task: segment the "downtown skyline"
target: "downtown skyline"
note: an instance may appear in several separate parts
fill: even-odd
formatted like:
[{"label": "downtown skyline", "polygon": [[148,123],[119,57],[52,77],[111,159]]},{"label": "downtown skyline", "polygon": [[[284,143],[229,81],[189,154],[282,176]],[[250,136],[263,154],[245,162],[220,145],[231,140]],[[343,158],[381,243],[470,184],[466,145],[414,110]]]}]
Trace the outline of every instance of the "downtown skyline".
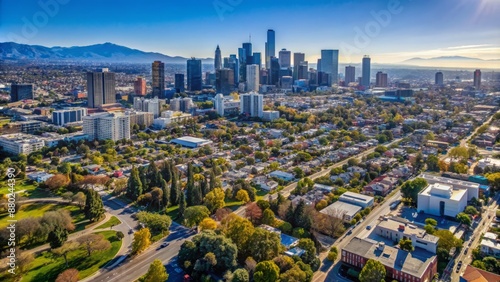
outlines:
[{"label": "downtown skyline", "polygon": [[[273,28],[276,33],[276,51],[285,48],[293,53],[300,52],[305,53],[305,59],[313,63],[320,57],[322,49],[339,49],[341,63],[359,63],[366,53],[375,61],[381,63],[398,63],[415,57],[428,58],[444,56],[464,56],[487,60],[500,59],[500,20],[494,17],[500,10],[500,1],[494,0],[468,1],[441,1],[435,4],[428,1],[389,0],[367,1],[317,1],[310,3],[301,1],[277,1],[264,5],[260,2],[234,1],[232,6],[226,1],[200,2],[194,7],[188,7],[181,3],[174,6],[160,3],[145,3],[140,6],[123,3],[120,13],[111,11],[110,4],[105,3],[97,10],[91,1],[82,3],[76,1],[50,0],[39,3],[53,3],[48,9],[36,4],[20,6],[13,1],[0,3],[0,41],[51,46],[80,46],[108,42],[146,51],[158,52],[173,56],[213,58],[215,46],[220,45],[223,58],[235,53],[243,42],[252,42],[254,52],[265,53],[266,31]],[[152,11],[164,11],[164,16],[152,17]],[[31,23],[37,32],[26,32]],[[482,16],[464,17],[472,12]]]}]

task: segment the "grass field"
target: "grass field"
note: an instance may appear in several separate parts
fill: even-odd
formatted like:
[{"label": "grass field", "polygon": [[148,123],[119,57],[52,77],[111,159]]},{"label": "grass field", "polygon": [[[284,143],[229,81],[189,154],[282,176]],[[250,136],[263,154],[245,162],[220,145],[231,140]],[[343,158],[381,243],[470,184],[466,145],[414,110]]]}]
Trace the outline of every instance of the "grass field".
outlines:
[{"label": "grass field", "polygon": [[[104,235],[111,243],[111,248],[106,251],[96,252],[92,253],[90,257],[87,256],[87,252],[83,249],[79,249],[68,254],[68,264],[69,268],[75,268],[80,271],[79,279],[82,279],[91,275],[97,271],[115,257],[120,248],[122,243],[116,236],[116,231],[104,231],[99,233]],[[23,278],[21,281],[45,281],[50,282],[55,281],[59,273],[60,273],[66,269],[63,257],[55,257],[49,252],[44,252],[36,257],[31,265],[30,270]],[[1,276],[0,275],[0,280],[4,281]]]},{"label": "grass field", "polygon": [[117,217],[113,216],[108,220],[108,221],[104,223],[97,227],[95,228],[98,229],[102,229],[109,228],[113,226],[115,226],[121,224],[121,222]]},{"label": "grass field", "polygon": [[[14,186],[16,192],[24,190],[28,195],[34,191],[37,187],[35,184],[31,184],[31,181],[27,180],[16,179],[15,186],[15,188]],[[7,186],[7,182],[5,179],[4,181],[0,181],[0,194],[4,194],[4,195],[9,193],[9,187]]]}]

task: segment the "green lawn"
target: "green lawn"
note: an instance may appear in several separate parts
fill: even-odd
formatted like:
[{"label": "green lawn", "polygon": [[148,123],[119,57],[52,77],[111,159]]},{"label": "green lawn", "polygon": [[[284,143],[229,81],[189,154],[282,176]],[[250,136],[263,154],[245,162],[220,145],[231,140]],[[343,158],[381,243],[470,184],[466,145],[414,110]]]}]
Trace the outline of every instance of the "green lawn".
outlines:
[{"label": "green lawn", "polygon": [[[88,257],[86,252],[83,248],[69,253],[68,258],[68,262],[69,268],[77,268],[80,272],[79,278],[82,279],[91,275],[97,271],[116,256],[121,246],[122,242],[116,238],[116,231],[104,231],[99,233],[103,234],[111,243],[111,248],[106,251],[92,253],[90,257]],[[31,265],[30,270],[23,278],[21,281],[45,281],[50,282],[55,280],[59,274],[66,269],[63,257],[53,257],[50,252],[44,252],[35,259]],[[0,280],[4,281],[1,276],[0,275]]]},{"label": "green lawn", "polygon": [[107,228],[121,224],[121,222],[117,217],[113,216],[108,220],[108,221],[104,223],[97,227],[95,228],[98,229],[103,229]]},{"label": "green lawn", "polygon": [[[20,191],[25,190],[25,193],[29,195],[37,188],[36,184],[31,184],[31,180],[27,180],[15,179],[15,187],[14,187],[16,192]],[[4,195],[9,193],[9,186],[7,186],[7,180],[3,180],[5,181],[0,181],[0,194]]]}]

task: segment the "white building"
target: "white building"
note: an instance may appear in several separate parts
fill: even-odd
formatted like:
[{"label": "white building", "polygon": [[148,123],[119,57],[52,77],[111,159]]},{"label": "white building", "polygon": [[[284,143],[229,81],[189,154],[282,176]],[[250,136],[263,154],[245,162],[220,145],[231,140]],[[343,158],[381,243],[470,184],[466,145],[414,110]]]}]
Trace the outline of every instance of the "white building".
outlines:
[{"label": "white building", "polygon": [[162,117],[155,119],[154,118],[153,124],[154,128],[161,129],[165,128],[169,125],[173,123],[179,123],[183,121],[185,121],[193,117],[191,116],[193,115],[177,111],[171,111],[170,110],[162,112]]},{"label": "white building", "polygon": [[214,98],[214,106],[216,111],[219,116],[224,116],[224,97],[222,93],[218,93]]},{"label": "white building", "polygon": [[130,139],[130,116],[127,116],[122,113],[99,113],[84,117],[83,122],[83,132],[88,135],[89,140],[111,140],[115,141],[123,139]]},{"label": "white building", "polygon": [[490,256],[500,257],[500,242],[498,242],[498,236],[494,233],[490,232],[486,232],[483,237],[481,241],[480,247],[480,251],[483,255]]},{"label": "white building", "polygon": [[179,111],[189,113],[194,106],[194,104],[191,98],[186,98],[174,98],[170,100],[170,108],[168,108],[172,111]]},{"label": "white building", "polygon": [[479,184],[470,182],[423,174],[421,177],[425,179],[429,184],[425,189],[420,192],[418,196],[417,209],[426,213],[438,216],[447,216],[454,217],[465,209],[467,202],[474,198],[478,199],[479,191]]},{"label": "white building", "polygon": [[26,155],[36,151],[40,150],[44,147],[45,143],[43,139],[35,137],[31,135],[19,133],[15,134],[4,135],[0,136],[0,145],[5,152],[16,155],[22,154]]},{"label": "white building", "polygon": [[247,65],[246,67],[247,79],[247,91],[251,91],[258,92],[259,90],[259,84],[260,74],[259,67],[256,63],[251,65]]},{"label": "white building", "polygon": [[161,115],[162,106],[166,104],[165,100],[161,99],[158,99],[158,97],[156,97],[152,99],[146,99],[142,97],[135,97],[134,102],[134,109],[138,111],[144,112],[148,112],[153,113],[155,119]]},{"label": "white building", "polygon": [[67,123],[75,122],[79,122],[82,121],[83,117],[87,115],[87,109],[85,108],[80,107],[77,107],[73,108],[69,108],[62,110],[54,111],[52,114],[52,122],[57,125],[62,126],[63,126]]},{"label": "white building", "polygon": [[295,176],[293,174],[277,170],[272,172],[269,175],[269,177],[274,177],[287,181],[291,181],[295,179]]},{"label": "white building", "polygon": [[262,118],[263,116],[263,95],[259,94],[255,92],[250,92],[252,93],[245,94],[241,94],[240,97],[240,113],[249,115],[251,117],[257,117]]},{"label": "white building", "polygon": [[262,119],[265,121],[275,121],[273,120],[279,119],[279,111],[263,111],[263,115]]},{"label": "white building", "polygon": [[350,192],[346,192],[340,196],[339,200],[344,202],[349,203],[360,206],[360,207],[364,208],[373,206],[374,198],[374,197],[369,196],[357,193]]},{"label": "white building", "polygon": [[494,169],[500,168],[500,161],[499,159],[487,158],[486,159],[482,159],[478,161],[477,167],[482,169],[483,170],[487,167]]}]

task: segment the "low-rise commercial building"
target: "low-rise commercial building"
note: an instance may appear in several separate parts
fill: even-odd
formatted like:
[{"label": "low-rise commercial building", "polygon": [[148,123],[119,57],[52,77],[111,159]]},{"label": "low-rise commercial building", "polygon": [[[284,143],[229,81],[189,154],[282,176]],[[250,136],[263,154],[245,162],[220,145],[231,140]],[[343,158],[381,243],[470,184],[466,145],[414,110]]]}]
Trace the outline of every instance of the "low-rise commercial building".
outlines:
[{"label": "low-rise commercial building", "polygon": [[363,208],[369,207],[373,206],[374,198],[374,197],[369,196],[357,193],[350,192],[346,192],[340,196],[339,199],[340,201],[357,205]]},{"label": "low-rise commercial building", "polygon": [[180,145],[184,147],[192,148],[196,148],[211,144],[213,143],[212,141],[204,139],[189,136],[185,136],[179,138],[173,139],[169,142],[171,143]]},{"label": "low-rise commercial building", "polygon": [[43,139],[35,137],[30,135],[24,134],[11,134],[5,135],[0,136],[0,145],[5,152],[16,155],[23,154],[27,155],[33,152],[40,150],[44,147],[45,143]]}]

